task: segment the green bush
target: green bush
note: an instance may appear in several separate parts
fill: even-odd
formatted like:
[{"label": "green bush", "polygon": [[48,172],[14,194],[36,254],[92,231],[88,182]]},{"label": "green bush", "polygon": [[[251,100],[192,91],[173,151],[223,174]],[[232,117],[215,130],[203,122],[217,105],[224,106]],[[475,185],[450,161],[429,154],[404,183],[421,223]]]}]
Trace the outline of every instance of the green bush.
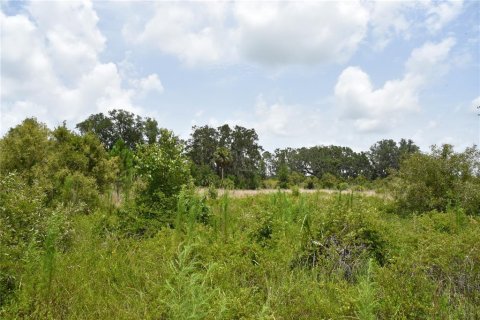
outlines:
[{"label": "green bush", "polygon": [[321,177],[320,182],[322,188],[331,189],[332,189],[336,188],[339,183],[339,179],[335,176],[330,173],[326,173]]},{"label": "green bush", "polygon": [[298,186],[296,185],[294,185],[291,189],[292,196],[297,197],[300,195],[300,190]]},{"label": "green bush", "polygon": [[445,145],[440,148],[433,146],[431,154],[415,154],[403,161],[401,167],[393,181],[394,196],[398,210],[405,213],[415,212],[420,213],[432,210],[444,211],[450,206],[462,206],[470,214],[478,214],[480,210],[480,179],[476,176],[479,172],[480,154],[476,148],[467,148],[463,153],[455,153],[451,145]]},{"label": "green bush", "polygon": [[305,188],[311,190],[315,189],[320,186],[320,181],[317,177],[313,176],[307,176],[305,180]]},{"label": "green bush", "polygon": [[263,188],[268,189],[276,189],[278,185],[278,180],[273,178],[271,178],[263,180]]},{"label": "green bush", "polygon": [[220,187],[227,190],[231,190],[235,189],[235,181],[228,177],[226,178],[224,178],[220,183]]},{"label": "green bush", "polygon": [[53,221],[55,222],[57,247],[59,246],[64,250],[68,247],[69,239],[72,231],[69,226],[68,215],[62,208],[53,209],[45,207],[46,197],[42,189],[36,185],[29,186],[21,177],[14,172],[0,177],[0,258],[0,303],[0,307],[4,304],[19,284],[30,254],[36,250],[43,247],[48,239]]},{"label": "green bush", "polygon": [[172,223],[177,204],[178,197],[184,185],[188,184],[191,180],[189,164],[183,153],[182,146],[172,132],[163,129],[158,143],[138,146],[135,156],[137,171],[144,184],[137,193],[136,202],[138,214],[142,215],[144,218],[160,220],[167,223]]}]

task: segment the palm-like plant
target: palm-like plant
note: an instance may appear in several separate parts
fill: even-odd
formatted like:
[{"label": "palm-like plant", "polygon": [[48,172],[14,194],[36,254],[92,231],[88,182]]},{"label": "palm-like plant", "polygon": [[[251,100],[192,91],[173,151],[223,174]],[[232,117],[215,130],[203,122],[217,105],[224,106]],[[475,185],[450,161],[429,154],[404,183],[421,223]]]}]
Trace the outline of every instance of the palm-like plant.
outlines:
[{"label": "palm-like plant", "polygon": [[214,154],[214,161],[218,168],[220,168],[221,174],[221,179],[223,182],[224,176],[224,168],[228,166],[232,161],[232,156],[230,150],[224,147],[221,147],[217,148]]}]

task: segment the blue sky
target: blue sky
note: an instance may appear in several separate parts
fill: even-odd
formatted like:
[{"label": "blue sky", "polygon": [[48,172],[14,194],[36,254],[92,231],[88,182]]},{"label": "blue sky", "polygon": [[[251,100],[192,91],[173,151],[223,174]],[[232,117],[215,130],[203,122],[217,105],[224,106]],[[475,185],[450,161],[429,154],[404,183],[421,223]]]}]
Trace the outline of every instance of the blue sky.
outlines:
[{"label": "blue sky", "polygon": [[105,112],[113,108],[123,108],[144,116],[154,116],[161,126],[171,129],[184,138],[188,137],[192,125],[219,125],[226,123],[255,128],[265,149],[333,144],[349,146],[356,150],[365,150],[376,141],[385,138],[411,138],[425,150],[432,144],[451,143],[460,148],[479,142],[479,124],[475,109],[480,103],[480,1],[466,1],[360,1],[328,2],[322,1],[284,2],[109,2],[71,1],[53,2],[3,1],[1,9],[1,135],[26,117],[34,116],[53,127],[65,120],[71,128],[92,113]]}]

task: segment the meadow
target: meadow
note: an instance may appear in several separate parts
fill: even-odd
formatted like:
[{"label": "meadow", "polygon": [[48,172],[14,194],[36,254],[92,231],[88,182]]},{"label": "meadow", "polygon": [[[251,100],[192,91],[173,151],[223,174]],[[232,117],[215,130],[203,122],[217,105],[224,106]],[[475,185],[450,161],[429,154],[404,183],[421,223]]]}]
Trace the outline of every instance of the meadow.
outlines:
[{"label": "meadow", "polygon": [[[369,153],[355,153],[347,148],[333,146],[280,150],[274,158],[267,154],[261,157],[253,130],[238,127],[229,148],[190,141],[187,146],[170,131],[163,129],[149,139],[128,145],[120,137],[108,150],[108,140],[102,142],[95,132],[75,133],[63,125],[52,130],[34,119],[27,119],[0,139],[0,319],[480,319],[480,153],[475,146],[458,153],[450,144],[432,148],[430,153],[420,152],[411,142],[384,140],[374,145]],[[244,133],[252,136],[250,148],[245,148]],[[314,168],[317,176],[305,172]]]},{"label": "meadow", "polygon": [[118,208],[111,205],[102,207],[90,215],[79,215],[70,221],[67,232],[60,216],[50,219],[44,249],[26,253],[26,263],[16,297],[2,309],[1,317],[5,319],[23,318],[42,319],[474,319],[480,316],[480,220],[454,208],[442,213],[434,211],[421,215],[401,216],[392,211],[392,201],[385,197],[367,196],[352,192],[322,193],[287,193],[279,192],[234,198],[225,193],[216,199],[202,199],[200,195],[180,198],[176,214],[176,228],[165,227],[150,237],[127,236],[122,226]]}]

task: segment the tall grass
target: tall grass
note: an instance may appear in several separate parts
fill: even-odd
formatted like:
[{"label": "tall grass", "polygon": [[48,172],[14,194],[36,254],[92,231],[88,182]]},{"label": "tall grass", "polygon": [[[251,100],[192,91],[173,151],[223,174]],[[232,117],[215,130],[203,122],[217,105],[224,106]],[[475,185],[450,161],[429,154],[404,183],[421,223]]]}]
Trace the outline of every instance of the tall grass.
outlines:
[{"label": "tall grass", "polygon": [[465,216],[456,209],[446,213],[433,212],[421,217],[402,217],[389,213],[387,200],[357,195],[346,195],[302,194],[295,196],[280,192],[274,194],[240,198],[224,195],[217,199],[207,199],[210,217],[204,221],[205,207],[202,198],[192,198],[186,194],[179,198],[174,226],[162,228],[153,236],[142,238],[127,237],[113,228],[107,232],[99,231],[108,212],[101,210],[92,214],[73,217],[73,234],[69,247],[63,247],[60,240],[62,222],[53,217],[42,249],[29,254],[26,268],[14,297],[0,312],[0,318],[5,319],[300,319],[474,319],[480,315],[480,246],[480,222],[478,218]]}]

